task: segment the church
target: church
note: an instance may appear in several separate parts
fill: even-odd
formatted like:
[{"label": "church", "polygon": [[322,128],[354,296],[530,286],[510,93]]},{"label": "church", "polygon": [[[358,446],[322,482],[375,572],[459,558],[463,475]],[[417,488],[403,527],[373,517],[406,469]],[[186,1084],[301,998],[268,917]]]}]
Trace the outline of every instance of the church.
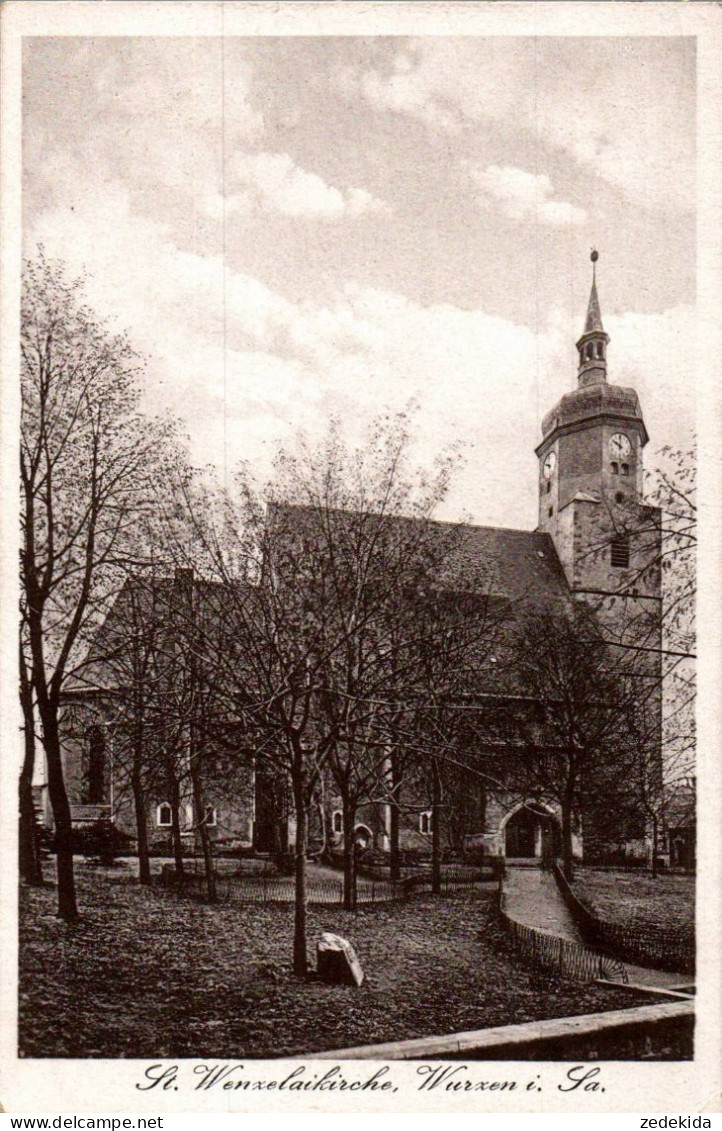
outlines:
[{"label": "church", "polygon": [[[541,616],[582,604],[592,611],[609,642],[630,648],[630,624],[642,624],[649,676],[660,685],[662,584],[659,563],[659,513],[643,497],[643,453],[648,437],[637,392],[608,381],[608,335],[604,330],[596,282],[597,252],[592,252],[593,276],[584,329],[576,345],[578,361],[575,385],[544,415],[538,448],[538,524],[534,531],[467,525],[455,528],[455,537],[463,549],[464,568],[494,575],[498,596],[511,603],[530,599]],[[132,838],[136,825],[128,774],[114,746],[112,718],[124,688],[111,685],[100,664],[95,687],[90,680],[66,694],[63,726],[65,775],[74,826],[84,829],[105,818]],[[502,788],[482,790],[460,772],[459,782],[449,788],[441,834],[444,851],[450,855],[477,851],[496,856],[535,858],[558,851],[561,828],[557,805]],[[219,850],[265,853],[294,846],[295,828],[286,785],[267,770],[255,751],[249,748],[231,789],[220,758],[215,773],[212,761],[203,784],[207,826]],[[377,801],[358,807],[354,835],[359,848],[386,854],[393,834],[404,852],[421,857],[430,852],[434,813],[428,796],[417,783],[396,794],[396,812],[389,803]],[[146,801],[150,850],[168,852],[174,820],[192,850],[195,819],[187,788],[171,793],[161,779],[155,782]],[[324,780],[312,824],[311,847],[331,852],[343,845],[343,809],[332,782]],[[587,858],[602,834],[607,815],[575,820],[574,853]],[[188,570],[158,582],[158,592],[202,594],[204,584]],[[642,856],[649,853],[648,832],[641,817],[619,849]],[[133,606],[133,592],[126,585],[108,618],[108,626],[127,618]],[[653,703],[661,732],[661,692]],[[293,506],[284,508],[294,523]],[[35,789],[41,803],[45,787]]]}]

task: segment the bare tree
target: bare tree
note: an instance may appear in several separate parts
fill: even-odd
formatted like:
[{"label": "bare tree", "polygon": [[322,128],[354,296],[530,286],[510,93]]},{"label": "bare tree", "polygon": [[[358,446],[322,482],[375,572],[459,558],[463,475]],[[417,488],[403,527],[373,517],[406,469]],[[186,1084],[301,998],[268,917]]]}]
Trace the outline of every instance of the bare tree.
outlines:
[{"label": "bare tree", "polygon": [[[629,816],[634,814],[637,798],[629,810],[631,793],[630,770],[642,716],[659,684],[651,689],[632,660],[606,643],[603,630],[589,609],[577,608],[565,614],[546,614],[522,621],[515,646],[514,674],[524,699],[506,708],[509,733],[519,752],[512,774],[522,791],[557,805],[561,813],[563,867],[568,880],[573,878],[573,832],[582,810],[600,806],[609,823],[623,811]],[[652,742],[651,728],[645,737]]]},{"label": "bare tree", "polygon": [[73,866],[72,825],[60,751],[59,712],[64,688],[95,624],[107,610],[110,592],[117,590],[116,566],[132,547],[137,516],[152,495],[152,470],[160,436],[138,413],[137,359],[126,338],[112,334],[83,304],[81,282],[68,282],[61,267],[40,258],[25,265],[21,331],[21,612],[25,628],[22,639],[40,724],[56,838],[59,916],[72,920],[77,914]]},{"label": "bare tree", "polygon": [[[608,509],[608,533],[589,548],[591,556],[605,555],[613,541],[622,538],[632,551],[628,568],[620,575],[619,594],[624,614],[606,619],[601,601],[598,608],[604,639],[618,651],[628,653],[627,664],[636,667],[646,689],[648,704],[636,711],[633,723],[637,736],[632,776],[636,784],[637,801],[647,816],[652,834],[652,869],[656,874],[658,845],[666,823],[665,812],[679,787],[684,791],[695,766],[696,645],[695,632],[697,521],[696,484],[696,450],[694,443],[684,448],[663,447],[655,456],[654,465],[645,477],[645,506],[633,504]],[[647,591],[649,580],[661,586],[661,610],[646,611],[644,602],[629,601],[630,594]]]},{"label": "bare tree", "polygon": [[103,691],[105,720],[114,747],[114,772],[120,793],[126,788],[130,790],[135,818],[140,883],[149,884],[151,879],[147,819],[147,794],[167,769],[165,753],[172,746],[168,741],[169,716],[167,688],[168,668],[173,659],[170,636],[170,580],[160,578],[153,571],[129,575],[92,644],[80,677],[83,686]]},{"label": "bare tree", "polygon": [[431,816],[432,868],[432,893],[441,892],[442,832],[455,790],[455,784],[470,766],[469,709],[485,691],[490,659],[504,638],[509,604],[493,596],[494,579],[466,570],[463,577],[458,576],[458,561],[464,559],[464,529],[443,531],[446,555],[441,568],[415,600],[416,633],[412,655],[413,678],[407,699],[413,708],[413,726],[429,797]]},{"label": "bare tree", "polygon": [[[298,454],[280,457],[268,507],[245,475],[238,484],[238,501],[215,507],[215,524],[207,522],[214,505],[196,506],[196,536],[213,562],[214,577],[223,585],[222,631],[216,633],[215,688],[257,752],[256,759],[289,779],[294,802],[296,891],[294,941],[294,971],[306,973],[306,864],[311,806],[326,773],[335,769],[346,795],[348,852],[353,853],[350,815],[380,772],[368,768],[385,758],[381,730],[373,727],[374,710],[371,693],[377,690],[384,645],[384,630],[393,604],[418,578],[418,546],[434,505],[444,494],[453,461],[442,461],[430,478],[408,469],[409,434],[404,420],[382,421],[364,447],[349,451],[333,428],[325,447],[318,454],[301,445]],[[398,515],[414,518],[399,535]],[[352,866],[348,873],[347,896],[352,901]]]}]

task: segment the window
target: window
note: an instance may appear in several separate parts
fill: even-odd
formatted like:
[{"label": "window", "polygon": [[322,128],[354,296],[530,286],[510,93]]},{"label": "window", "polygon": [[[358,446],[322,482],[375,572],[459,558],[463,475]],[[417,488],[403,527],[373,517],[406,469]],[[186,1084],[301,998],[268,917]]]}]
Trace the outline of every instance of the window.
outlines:
[{"label": "window", "polygon": [[597,359],[603,359],[603,344],[601,341],[597,343]]},{"label": "window", "polygon": [[553,506],[550,506],[548,509],[548,516],[551,517],[553,516]]},{"label": "window", "polygon": [[611,565],[615,568],[628,568],[630,555],[629,548],[629,540],[627,536],[620,536],[612,540],[611,545]]},{"label": "window", "polygon": [[590,342],[587,347],[587,360],[593,360],[594,352],[594,343]]},{"label": "window", "polygon": [[209,805],[205,809],[205,824],[208,826],[215,826],[217,822],[217,811],[213,806]]},{"label": "window", "polygon": [[162,803],[157,807],[156,814],[156,823],[158,827],[170,827],[172,824],[172,809],[169,803]]},{"label": "window", "polygon": [[334,834],[341,834],[343,830],[343,815],[341,810],[337,810],[333,812],[332,819],[332,829]]},{"label": "window", "polygon": [[619,475],[619,466],[617,462],[613,461],[611,463],[611,471],[613,475]]},{"label": "window", "polygon": [[546,485],[546,492],[548,495],[551,491],[551,483],[549,480]]},{"label": "window", "polygon": [[623,493],[621,492],[616,492],[615,495],[615,500],[618,504],[623,502],[625,497]]},{"label": "window", "polygon": [[106,764],[105,737],[102,727],[98,725],[90,726],[86,734],[87,748],[87,768],[85,784],[85,800],[87,804],[102,804],[105,799],[105,770]]},{"label": "window", "polygon": [[628,464],[622,462],[621,467],[621,474],[624,476],[629,476],[630,470]]},{"label": "window", "polygon": [[432,811],[425,811],[420,814],[419,821],[419,831],[425,835],[430,835],[432,832]]}]

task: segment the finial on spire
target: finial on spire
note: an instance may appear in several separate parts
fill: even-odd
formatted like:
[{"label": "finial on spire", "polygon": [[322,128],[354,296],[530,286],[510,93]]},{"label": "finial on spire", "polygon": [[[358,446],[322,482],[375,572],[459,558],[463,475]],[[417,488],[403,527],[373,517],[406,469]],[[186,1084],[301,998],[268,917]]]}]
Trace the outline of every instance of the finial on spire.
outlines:
[{"label": "finial on spire", "polygon": [[593,268],[593,277],[583,334],[576,346],[579,352],[579,381],[581,385],[602,383],[606,381],[606,347],[610,337],[604,331],[596,285],[596,264],[599,258],[599,253],[596,248],[592,248],[590,255]]}]

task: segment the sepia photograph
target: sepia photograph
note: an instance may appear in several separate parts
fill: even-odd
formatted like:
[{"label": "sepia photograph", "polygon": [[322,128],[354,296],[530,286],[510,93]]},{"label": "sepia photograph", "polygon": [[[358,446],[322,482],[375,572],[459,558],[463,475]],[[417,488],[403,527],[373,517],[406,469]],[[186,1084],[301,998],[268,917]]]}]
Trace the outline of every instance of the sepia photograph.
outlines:
[{"label": "sepia photograph", "polygon": [[308,21],[291,32],[120,34],[26,34],[20,52],[21,209],[17,360],[19,471],[19,627],[5,625],[19,687],[18,728],[4,727],[3,744],[18,772],[3,779],[18,811],[17,1056],[20,1061],[135,1061],[151,1100],[200,1057],[202,1086],[245,1089],[254,1062],[303,1061],[283,1082],[342,1079],[347,1061],[383,1062],[361,1070],[372,1092],[394,1061],[416,1061],[421,1094],[473,1076],[476,1062],[558,1062],[571,1081],[592,1079],[605,1062],[695,1061],[697,835],[697,554],[698,50],[693,34],[587,34],[578,15],[575,34],[449,34],[316,33]]}]

